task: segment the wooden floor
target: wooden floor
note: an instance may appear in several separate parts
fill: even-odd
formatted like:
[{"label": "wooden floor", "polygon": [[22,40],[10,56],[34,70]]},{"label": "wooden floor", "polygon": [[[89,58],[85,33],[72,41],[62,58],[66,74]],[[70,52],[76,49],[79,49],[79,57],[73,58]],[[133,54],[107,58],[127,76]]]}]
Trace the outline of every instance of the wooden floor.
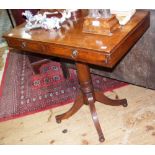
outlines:
[{"label": "wooden floor", "polygon": [[[60,107],[27,116],[21,118],[3,122],[0,123],[0,144],[48,144],[52,145],[57,144],[81,144],[85,145],[90,144],[155,144],[155,91],[139,87],[133,85],[130,85],[117,89],[112,92],[107,92],[106,95],[112,98],[114,98],[118,95],[119,98],[127,98],[129,106],[125,108],[121,106],[115,107],[104,105],[96,102],[96,107],[98,115],[106,140],[104,143],[100,143],[98,140],[98,136],[93,123],[89,110],[89,106],[84,106],[73,116],[67,120],[63,120],[61,124],[57,124],[55,120],[55,116],[64,112],[68,110],[73,104],[70,104]],[[6,49],[3,56],[4,65],[5,64],[7,53]],[[0,73],[0,82],[4,70],[4,66]]]},{"label": "wooden floor", "polygon": [[55,120],[56,115],[66,111],[73,104],[70,104],[60,107],[31,115],[17,119],[12,120],[0,123],[0,144],[48,144],[52,145],[57,144],[106,144],[155,144],[155,91],[131,85],[130,85],[117,89],[112,92],[107,92],[106,95],[114,99],[117,94],[121,98],[127,98],[129,106],[125,108],[121,106],[119,107],[114,107],[96,103],[97,112],[106,140],[104,143],[100,143],[94,126],[91,117],[88,106],[83,106],[76,114],[67,120],[64,120],[61,124],[57,124]]}]

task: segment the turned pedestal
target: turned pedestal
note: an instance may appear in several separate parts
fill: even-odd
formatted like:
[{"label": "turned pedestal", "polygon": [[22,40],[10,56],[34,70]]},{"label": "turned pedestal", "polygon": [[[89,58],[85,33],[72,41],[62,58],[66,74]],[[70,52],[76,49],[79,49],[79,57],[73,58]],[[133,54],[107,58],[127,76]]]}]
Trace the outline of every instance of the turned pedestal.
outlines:
[{"label": "turned pedestal", "polygon": [[105,140],[100,124],[98,118],[96,111],[95,105],[95,101],[99,101],[101,103],[109,105],[116,106],[123,105],[125,108],[127,105],[127,101],[126,99],[118,100],[113,100],[107,97],[100,91],[94,91],[93,84],[92,86],[92,81],[89,67],[87,64],[81,63],[76,63],[77,70],[77,74],[80,86],[80,92],[77,96],[73,105],[66,113],[56,116],[56,120],[58,124],[59,123],[64,119],[66,119],[70,117],[74,114],[85,104],[89,106],[91,115],[92,115],[92,119],[96,128],[99,137],[99,141],[102,142]]}]

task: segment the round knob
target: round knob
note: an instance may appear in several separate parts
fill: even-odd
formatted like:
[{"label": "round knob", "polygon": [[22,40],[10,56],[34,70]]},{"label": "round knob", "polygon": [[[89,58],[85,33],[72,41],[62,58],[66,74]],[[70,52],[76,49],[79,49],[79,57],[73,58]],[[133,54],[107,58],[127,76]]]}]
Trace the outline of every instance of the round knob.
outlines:
[{"label": "round knob", "polygon": [[21,48],[25,48],[26,46],[26,42],[22,42],[21,47]]},{"label": "round knob", "polygon": [[72,53],[72,57],[76,57],[78,55],[78,51],[77,50],[73,50]]}]

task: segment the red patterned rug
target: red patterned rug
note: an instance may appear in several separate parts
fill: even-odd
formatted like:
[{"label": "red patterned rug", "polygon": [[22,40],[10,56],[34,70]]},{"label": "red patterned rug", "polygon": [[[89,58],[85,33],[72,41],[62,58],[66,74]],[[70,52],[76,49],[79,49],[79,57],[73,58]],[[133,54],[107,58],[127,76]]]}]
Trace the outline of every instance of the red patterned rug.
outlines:
[{"label": "red patterned rug", "polygon": [[[39,75],[34,75],[33,71],[30,64],[28,57],[26,55],[13,52],[10,52],[7,59],[4,76],[2,82],[1,88],[0,105],[0,121],[3,121],[23,116],[56,107],[69,103],[73,102],[79,87],[78,81],[77,80],[76,71],[70,68],[70,73],[71,75],[69,79],[65,80],[62,73],[59,62],[52,61],[49,63],[41,66]],[[126,85],[126,83],[121,82],[114,80],[109,79],[96,75],[92,75],[93,82],[94,88],[104,91],[112,90],[119,87]]]}]

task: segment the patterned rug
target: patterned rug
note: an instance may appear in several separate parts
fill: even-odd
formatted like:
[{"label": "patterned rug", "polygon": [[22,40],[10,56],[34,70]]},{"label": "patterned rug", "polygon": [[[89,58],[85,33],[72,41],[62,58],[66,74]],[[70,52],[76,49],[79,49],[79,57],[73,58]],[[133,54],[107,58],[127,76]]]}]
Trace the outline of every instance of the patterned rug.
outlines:
[{"label": "patterned rug", "polygon": [[[78,91],[79,86],[75,70],[70,69],[70,77],[68,80],[64,79],[61,68],[59,62],[51,61],[50,63],[42,65],[40,68],[40,74],[36,75],[34,74],[28,58],[25,54],[22,54],[14,52],[10,52],[8,55],[5,67],[4,75],[2,81],[0,89],[0,121],[3,121],[31,114],[45,110],[63,105],[69,103],[73,102]],[[109,79],[96,75],[92,75],[93,82],[94,88],[99,90],[106,91],[126,85],[126,83],[121,82],[114,80]]]}]

